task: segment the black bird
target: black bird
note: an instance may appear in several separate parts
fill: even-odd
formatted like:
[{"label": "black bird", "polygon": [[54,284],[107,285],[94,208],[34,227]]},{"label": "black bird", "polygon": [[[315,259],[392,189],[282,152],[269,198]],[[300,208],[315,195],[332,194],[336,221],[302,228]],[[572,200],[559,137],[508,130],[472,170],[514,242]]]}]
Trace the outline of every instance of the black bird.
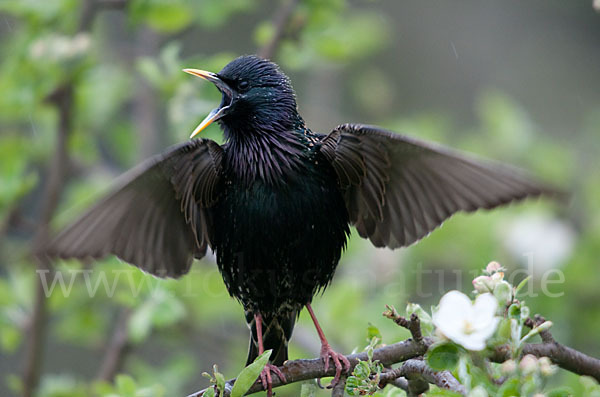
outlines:
[{"label": "black bird", "polygon": [[229,293],[243,304],[251,331],[248,364],[265,349],[273,349],[270,363],[261,376],[262,385],[271,393],[271,370],[285,381],[278,367],[288,358],[287,347],[298,314],[305,306],[312,317],[322,343],[321,356],[327,366],[332,361],[336,368],[334,385],[349,364],[345,357],[331,349],[311,308],[312,297],[330,283],[352,227],[378,247],[399,248],[420,240],[456,212],[491,208],[530,196],[556,193],[553,189],[529,178],[519,171],[500,164],[479,160],[449,149],[367,125],[342,124],[326,135],[311,132],[298,112],[295,95],[289,79],[276,64],[254,56],[242,56],[229,63],[218,74],[194,69],[184,71],[214,83],[222,94],[222,101],[193,132],[190,139],[216,120],[225,134],[225,144],[220,145],[209,139],[192,139],[150,159],[122,176],[113,191],[58,236],[48,248],[48,253],[65,258],[98,258],[112,254],[159,277],[180,277],[188,271],[193,259],[203,257],[208,247],[216,252],[218,266]]}]

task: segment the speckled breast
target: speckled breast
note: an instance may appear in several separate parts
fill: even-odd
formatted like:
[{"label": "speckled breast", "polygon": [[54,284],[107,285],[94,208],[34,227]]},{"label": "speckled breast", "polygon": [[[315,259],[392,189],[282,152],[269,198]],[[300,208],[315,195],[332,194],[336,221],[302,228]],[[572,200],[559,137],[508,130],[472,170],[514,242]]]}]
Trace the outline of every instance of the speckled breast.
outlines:
[{"label": "speckled breast", "polygon": [[325,287],[332,278],[349,233],[348,216],[343,199],[335,181],[327,180],[327,174],[317,173],[311,176],[304,175],[295,181],[276,186],[269,185],[259,180],[246,186],[233,178],[226,180],[224,191],[218,203],[213,209],[214,230],[213,247],[216,251],[218,265],[230,294],[241,301],[246,309],[268,313],[276,313],[295,310],[309,302],[318,289]]}]

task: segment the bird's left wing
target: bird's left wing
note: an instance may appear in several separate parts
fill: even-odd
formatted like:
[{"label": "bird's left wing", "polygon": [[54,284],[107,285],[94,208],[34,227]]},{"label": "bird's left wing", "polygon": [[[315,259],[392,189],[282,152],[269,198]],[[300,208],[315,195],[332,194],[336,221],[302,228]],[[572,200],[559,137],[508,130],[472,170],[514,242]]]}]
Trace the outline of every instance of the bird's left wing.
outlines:
[{"label": "bird's left wing", "polygon": [[205,209],[211,206],[218,199],[218,187],[221,170],[222,148],[212,140],[198,139],[173,147],[165,152],[150,159],[121,176],[110,193],[76,221],[61,232],[43,251],[47,254],[64,258],[99,258],[112,254],[148,272],[161,277],[178,277],[187,272],[194,257],[203,257],[210,242],[211,230],[210,220]]},{"label": "bird's left wing", "polygon": [[479,160],[449,149],[390,132],[373,126],[345,124],[338,127],[322,139],[321,151],[334,168],[343,193],[350,219],[362,237],[370,239],[375,246],[394,248],[410,245],[422,238],[437,227],[446,219],[458,211],[474,211],[480,208],[491,208],[530,196],[545,194],[558,194],[556,190],[536,182],[518,170],[501,164]]}]

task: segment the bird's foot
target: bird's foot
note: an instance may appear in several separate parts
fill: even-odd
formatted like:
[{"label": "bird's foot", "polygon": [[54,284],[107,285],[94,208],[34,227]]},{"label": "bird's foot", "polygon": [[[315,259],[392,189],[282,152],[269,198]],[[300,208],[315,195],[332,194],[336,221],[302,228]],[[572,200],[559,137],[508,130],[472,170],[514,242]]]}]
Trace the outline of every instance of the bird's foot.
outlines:
[{"label": "bird's foot", "polygon": [[339,383],[341,376],[343,370],[346,374],[350,369],[351,365],[348,359],[342,354],[336,352],[332,349],[328,343],[323,343],[321,349],[320,356],[324,363],[324,368],[326,372],[329,369],[330,359],[332,360],[336,369],[334,378],[327,388],[333,388]]},{"label": "bird's foot", "polygon": [[263,386],[263,389],[267,391],[267,397],[273,397],[272,386],[272,377],[271,372],[277,375],[281,381],[281,382],[286,383],[286,379],[285,376],[280,369],[276,366],[272,364],[268,363],[263,369],[259,377],[260,381]]}]

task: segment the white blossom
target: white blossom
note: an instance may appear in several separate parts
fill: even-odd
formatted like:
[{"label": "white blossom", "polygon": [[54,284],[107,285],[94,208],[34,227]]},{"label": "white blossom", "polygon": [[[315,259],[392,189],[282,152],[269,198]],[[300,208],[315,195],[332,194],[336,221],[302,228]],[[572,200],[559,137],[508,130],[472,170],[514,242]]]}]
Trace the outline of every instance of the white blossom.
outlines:
[{"label": "white blossom", "polygon": [[520,216],[507,224],[502,232],[503,236],[503,243],[506,248],[517,260],[532,260],[531,266],[534,278],[540,277],[548,270],[561,267],[573,253],[576,241],[576,234],[572,227],[566,222],[543,214],[531,214],[533,215]]},{"label": "white blossom", "polygon": [[479,295],[473,303],[467,296],[461,292],[455,290],[447,293],[441,298],[439,306],[437,310],[433,315],[433,322],[439,332],[449,339],[471,351],[479,351],[484,349],[486,340],[494,333],[498,325],[500,318],[496,316],[496,311],[498,307],[498,303],[496,299],[492,294],[486,293]]}]

